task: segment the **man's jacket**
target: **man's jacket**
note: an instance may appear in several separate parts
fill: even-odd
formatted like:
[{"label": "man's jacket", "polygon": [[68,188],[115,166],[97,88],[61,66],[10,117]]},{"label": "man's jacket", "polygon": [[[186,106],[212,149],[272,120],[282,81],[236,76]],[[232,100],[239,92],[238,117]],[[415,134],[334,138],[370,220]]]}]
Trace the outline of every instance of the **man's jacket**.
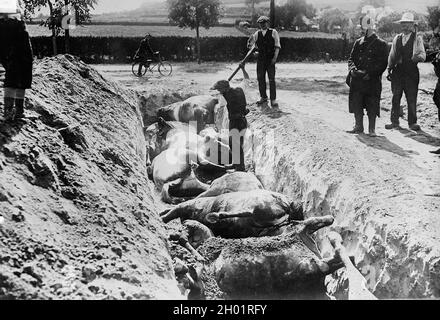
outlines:
[{"label": "man's jacket", "polygon": [[354,45],[348,61],[349,72],[360,70],[364,70],[370,79],[365,81],[362,76],[352,75],[351,89],[355,90],[364,88],[366,89],[381,83],[381,78],[384,71],[386,70],[388,61],[388,44],[374,34],[369,37],[363,37],[357,40]]}]

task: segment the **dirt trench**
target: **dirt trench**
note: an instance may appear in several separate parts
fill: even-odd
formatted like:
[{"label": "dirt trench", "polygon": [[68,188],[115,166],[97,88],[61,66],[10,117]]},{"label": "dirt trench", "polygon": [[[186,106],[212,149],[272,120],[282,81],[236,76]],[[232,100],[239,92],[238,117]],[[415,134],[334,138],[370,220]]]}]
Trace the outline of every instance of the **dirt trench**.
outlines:
[{"label": "dirt trench", "polygon": [[[319,232],[317,237],[324,256],[332,256],[333,250],[326,236],[333,229],[341,234],[349,254],[355,256],[355,264],[367,281],[368,289],[379,298],[438,298],[440,294],[440,242],[438,210],[440,203],[437,195],[439,169],[428,170],[411,161],[409,153],[391,152],[378,141],[370,141],[368,137],[357,137],[365,140],[367,145],[376,143],[379,150],[385,150],[378,155],[357,144],[350,135],[343,135],[320,119],[301,112],[299,108],[289,109],[284,102],[279,113],[254,107],[248,119],[256,134],[253,138],[253,148],[250,152],[251,166],[267,188],[287,195],[302,201],[307,217],[331,214],[335,217],[335,225]],[[338,299],[347,299],[348,280],[343,270],[327,278],[327,292]],[[298,93],[282,93],[286,100],[299,102]],[[420,155],[416,151],[415,158]]]},{"label": "dirt trench", "polygon": [[[440,203],[436,191],[439,187],[437,178],[439,171],[435,161],[431,162],[427,156],[422,156],[419,148],[416,153],[409,150],[415,146],[400,139],[392,131],[390,140],[409,144],[408,149],[395,145],[383,136],[371,141],[367,136],[354,136],[342,133],[341,129],[332,125],[339,120],[329,113],[325,122],[313,113],[328,111],[310,109],[305,105],[308,92],[291,92],[280,90],[280,112],[250,104],[251,113],[248,118],[253,135],[248,141],[246,160],[248,169],[254,171],[268,189],[282,193],[303,202],[307,217],[331,214],[336,218],[333,227],[319,232],[317,237],[324,257],[333,256],[333,251],[325,234],[334,229],[341,234],[349,254],[354,256],[356,266],[366,278],[368,288],[376,297],[384,299],[407,298],[438,298],[440,294],[440,220],[437,213]],[[348,280],[343,270],[326,279],[328,294],[338,299],[348,299]],[[342,83],[332,81],[332,88],[323,87],[317,95],[318,99],[334,101],[330,94],[346,93]],[[255,81],[243,84],[249,101],[257,100]],[[217,113],[217,128],[224,128],[228,125],[224,110]]]}]

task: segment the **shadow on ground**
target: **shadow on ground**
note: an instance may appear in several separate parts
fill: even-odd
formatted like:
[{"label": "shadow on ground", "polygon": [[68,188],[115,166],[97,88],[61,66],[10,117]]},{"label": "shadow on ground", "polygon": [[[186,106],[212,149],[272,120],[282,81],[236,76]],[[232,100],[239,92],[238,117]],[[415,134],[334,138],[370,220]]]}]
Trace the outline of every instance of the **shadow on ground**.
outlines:
[{"label": "shadow on ground", "polygon": [[281,90],[285,90],[307,92],[326,92],[334,94],[349,94],[349,89],[346,84],[345,79],[337,77],[339,78],[332,78],[331,80],[321,79],[314,79],[310,80],[305,78],[283,78],[277,79],[277,89]]},{"label": "shadow on ground", "polygon": [[399,130],[405,137],[410,138],[418,142],[436,147],[440,147],[440,138],[435,137],[422,130],[416,132],[404,128],[400,128]]},{"label": "shadow on ground", "polygon": [[400,156],[404,157],[408,157],[411,155],[418,154],[417,152],[409,150],[406,150],[388,140],[385,136],[378,136],[373,138],[367,135],[363,134],[359,135],[357,135],[357,139],[361,142],[368,146],[379,150],[383,150],[389,152],[394,153]]}]

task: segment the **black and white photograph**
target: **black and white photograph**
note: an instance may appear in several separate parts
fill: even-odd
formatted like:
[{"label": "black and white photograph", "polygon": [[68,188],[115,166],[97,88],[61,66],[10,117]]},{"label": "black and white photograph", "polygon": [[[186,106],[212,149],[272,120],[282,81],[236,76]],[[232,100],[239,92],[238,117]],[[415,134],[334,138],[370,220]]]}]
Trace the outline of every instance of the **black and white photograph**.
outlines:
[{"label": "black and white photograph", "polygon": [[440,0],[0,0],[0,241],[0,300],[164,301],[160,319],[242,318],[268,318],[275,308],[270,304],[283,302],[286,313],[292,300],[333,303],[349,300],[440,300]]}]

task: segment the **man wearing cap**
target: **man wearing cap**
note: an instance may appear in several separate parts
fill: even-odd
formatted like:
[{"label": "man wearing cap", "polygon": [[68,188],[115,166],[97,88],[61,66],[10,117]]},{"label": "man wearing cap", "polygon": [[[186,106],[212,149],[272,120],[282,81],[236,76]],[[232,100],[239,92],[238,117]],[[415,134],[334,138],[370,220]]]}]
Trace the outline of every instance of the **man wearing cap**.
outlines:
[{"label": "man wearing cap", "polygon": [[139,76],[142,76],[142,67],[148,68],[150,64],[150,60],[149,59],[154,57],[155,53],[151,47],[150,42],[151,38],[151,34],[147,34],[141,41],[138,49],[135,54],[135,58],[139,59],[143,63],[139,64],[138,73]]},{"label": "man wearing cap", "polygon": [[[231,88],[227,80],[219,80],[210,90],[216,90],[220,92],[226,100],[229,119],[229,143],[232,155],[232,161],[229,161],[237,171],[245,171],[244,154],[243,146],[245,133],[248,126],[246,116],[250,111],[246,108],[247,104],[245,95],[243,89],[239,87],[235,88]],[[239,146],[239,158],[237,155],[237,146]]]},{"label": "man wearing cap", "polygon": [[390,54],[388,60],[388,70],[393,94],[391,116],[391,124],[387,124],[384,128],[388,129],[399,128],[400,103],[403,93],[405,93],[408,106],[408,122],[410,130],[420,130],[420,126],[417,123],[417,110],[416,110],[418,90],[420,78],[420,74],[417,64],[426,60],[426,54],[423,42],[423,38],[416,33],[416,22],[414,19],[414,14],[408,12],[403,14],[402,18],[399,22],[402,28],[402,33],[398,35],[394,38]]},{"label": "man wearing cap", "polygon": [[25,24],[22,18],[21,10],[17,0],[15,8],[0,8],[0,45],[0,62],[6,71],[4,85],[4,117],[6,121],[17,120],[24,117],[24,108],[25,90],[31,88],[32,78],[33,53],[28,33],[26,30]]},{"label": "man wearing cap", "polygon": [[253,43],[255,43],[258,50],[257,69],[257,75],[259,86],[259,90],[261,99],[256,103],[263,104],[268,101],[266,89],[266,73],[268,74],[270,91],[271,107],[278,107],[276,100],[275,66],[278,58],[279,51],[281,47],[280,42],[280,38],[278,32],[274,29],[269,28],[270,19],[265,16],[261,16],[257,21],[261,29],[253,35]]},{"label": "man wearing cap", "polygon": [[376,35],[374,29],[375,28],[373,19],[367,15],[361,19],[361,28],[366,32],[364,36],[355,41],[348,63],[349,71],[349,83],[350,87],[349,100],[349,112],[354,113],[355,121],[355,127],[347,133],[359,134],[364,132],[363,120],[364,114],[366,108],[369,121],[369,136],[376,137],[375,131],[376,117],[380,116],[380,101],[382,89],[382,84],[381,80],[383,72],[387,69],[388,47],[387,43]]}]

